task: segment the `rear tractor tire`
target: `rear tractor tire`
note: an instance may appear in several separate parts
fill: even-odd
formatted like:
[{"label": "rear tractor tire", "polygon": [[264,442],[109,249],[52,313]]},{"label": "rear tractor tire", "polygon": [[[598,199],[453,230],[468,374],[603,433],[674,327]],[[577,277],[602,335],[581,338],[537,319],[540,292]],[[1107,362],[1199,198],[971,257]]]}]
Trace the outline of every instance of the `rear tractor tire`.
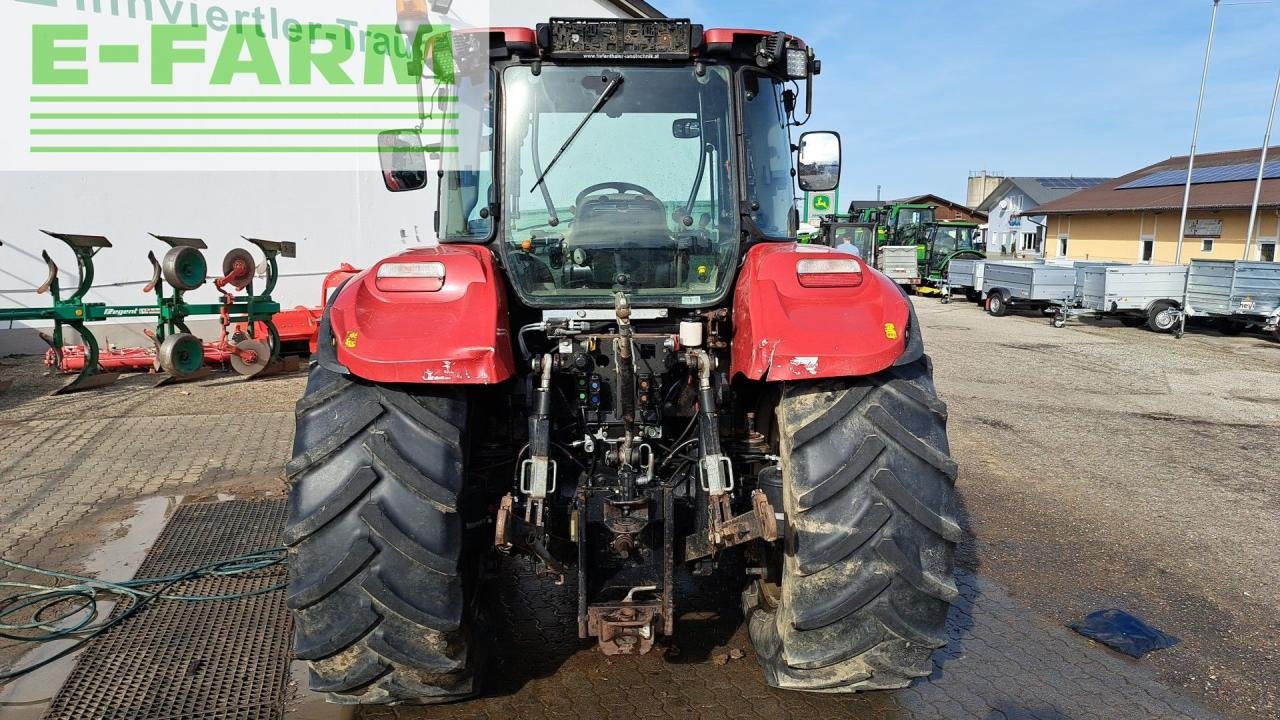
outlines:
[{"label": "rear tractor tire", "polygon": [[955,519],[954,497],[955,463],[950,459],[946,431],[946,406],[935,395],[929,358],[870,377],[786,384],[775,412],[787,533],[771,571],[774,581],[758,580],[742,596],[751,636],[770,685],[786,689],[832,693],[905,687],[915,678],[930,675],[932,652],[946,643],[946,616],[958,592],[953,580],[953,550],[964,534]]},{"label": "rear tractor tire", "polygon": [[468,406],[463,394],[448,388],[407,389],[355,381],[315,365],[304,398],[297,403],[294,456],[285,469],[291,484],[285,538],[289,556],[288,604],[294,615],[296,656],[309,662],[311,688],[339,703],[424,704],[452,701],[476,694],[481,661],[472,633],[479,563],[467,555],[461,493],[465,476],[465,430]]}]

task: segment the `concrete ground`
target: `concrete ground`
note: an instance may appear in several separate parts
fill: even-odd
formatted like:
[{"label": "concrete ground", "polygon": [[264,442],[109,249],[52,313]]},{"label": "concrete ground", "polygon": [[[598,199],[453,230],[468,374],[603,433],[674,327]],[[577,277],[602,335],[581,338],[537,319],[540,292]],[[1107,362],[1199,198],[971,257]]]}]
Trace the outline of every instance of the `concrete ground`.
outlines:
[{"label": "concrete ground", "polygon": [[[961,596],[949,619],[949,645],[935,656],[935,674],[905,691],[848,697],[787,694],[765,688],[726,582],[691,584],[679,635],[666,651],[635,659],[604,658],[575,637],[567,592],[519,572],[518,562],[497,588],[500,644],[487,697],[449,708],[363,710],[363,717],[625,717],[646,706],[675,717],[1062,718],[1275,717],[1278,711],[1280,577],[1275,541],[1280,534],[1273,455],[1280,433],[1280,346],[1259,337],[1190,333],[1181,341],[1108,322],[1054,329],[1039,316],[992,318],[968,303],[916,300],[942,397],[951,405],[950,432],[971,539],[962,547]],[[245,383],[232,376],[156,390],[140,375],[94,393],[54,398],[44,396],[61,381],[41,376],[36,359],[0,358],[0,378],[16,381],[0,400],[0,558],[115,577],[128,577],[177,501],[279,495],[292,432],[292,406],[305,384],[300,375]],[[1085,640],[1061,626],[1098,608],[1125,607],[1183,642],[1135,662]],[[63,664],[0,689],[0,718],[35,717],[69,668]],[[294,718],[350,717],[353,713],[300,693],[293,703]],[[0,639],[0,668],[36,658]],[[0,570],[0,580],[20,580],[23,574]]]}]

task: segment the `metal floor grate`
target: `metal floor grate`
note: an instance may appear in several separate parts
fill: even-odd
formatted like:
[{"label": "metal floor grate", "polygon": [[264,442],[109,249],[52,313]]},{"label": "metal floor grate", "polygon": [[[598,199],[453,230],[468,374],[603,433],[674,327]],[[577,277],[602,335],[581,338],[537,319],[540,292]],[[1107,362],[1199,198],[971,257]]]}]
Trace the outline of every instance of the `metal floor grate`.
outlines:
[{"label": "metal floor grate", "polygon": [[[292,628],[282,591],[233,601],[188,603],[161,601],[90,643],[44,716],[48,720],[278,720],[282,718],[289,677],[289,659]],[[135,576],[155,577],[172,574],[256,550],[278,546],[285,515],[284,500],[202,503],[180,506],[140,566]],[[248,575],[203,579],[178,585],[173,592],[208,594],[244,593],[280,583],[286,574],[283,566]]]}]

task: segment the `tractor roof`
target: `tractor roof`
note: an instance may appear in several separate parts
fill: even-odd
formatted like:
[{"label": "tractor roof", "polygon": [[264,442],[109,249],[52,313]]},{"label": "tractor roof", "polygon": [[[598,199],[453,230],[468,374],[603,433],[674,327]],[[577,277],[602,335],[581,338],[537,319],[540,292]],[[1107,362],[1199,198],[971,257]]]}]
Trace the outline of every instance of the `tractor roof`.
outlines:
[{"label": "tractor roof", "polygon": [[[616,20],[625,24],[637,23],[656,24],[665,23],[675,28],[682,25],[693,30],[688,57],[719,56],[749,59],[753,57],[757,47],[762,39],[777,35],[777,31],[737,28],[704,28],[698,25],[689,25],[687,20],[650,19]],[[511,26],[458,30],[457,34],[473,37],[488,34],[491,53],[505,48],[507,54],[528,58],[552,55],[549,25],[543,24],[536,28]],[[787,46],[799,49],[809,49],[802,38],[787,34],[785,38]],[[602,19],[598,22],[610,22],[614,19]]]}]

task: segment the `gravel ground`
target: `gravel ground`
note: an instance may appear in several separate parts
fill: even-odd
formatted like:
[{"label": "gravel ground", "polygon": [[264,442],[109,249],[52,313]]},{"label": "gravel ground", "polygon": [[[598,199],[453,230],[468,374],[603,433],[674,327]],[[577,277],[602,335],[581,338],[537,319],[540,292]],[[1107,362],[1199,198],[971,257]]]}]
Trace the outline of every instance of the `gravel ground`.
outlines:
[{"label": "gravel ground", "polygon": [[1280,700],[1280,567],[1277,563],[1279,473],[1273,455],[1280,433],[1280,345],[1261,337],[1227,337],[1211,332],[1190,332],[1181,340],[1108,321],[1073,323],[1061,330],[1034,316],[993,318],[969,303],[917,299],[916,305],[936,367],[937,385],[951,409],[950,437],[971,522],[980,574],[1006,586],[1015,599],[1058,623],[1076,619],[1095,609],[1121,606],[1183,641],[1143,660],[1164,683],[1185,689],[1233,718],[1276,718]]}]

